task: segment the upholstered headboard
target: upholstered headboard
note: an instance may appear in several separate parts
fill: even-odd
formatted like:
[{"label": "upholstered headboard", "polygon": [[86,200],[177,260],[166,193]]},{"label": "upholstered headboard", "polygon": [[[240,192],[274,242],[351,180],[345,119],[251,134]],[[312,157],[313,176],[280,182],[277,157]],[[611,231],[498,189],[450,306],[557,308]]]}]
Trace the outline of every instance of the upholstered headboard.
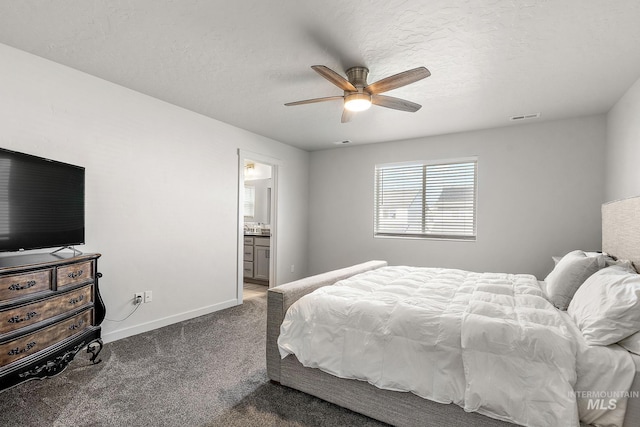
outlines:
[{"label": "upholstered headboard", "polygon": [[619,259],[626,259],[632,261],[637,271],[640,272],[640,196],[606,203],[602,205],[602,250],[607,253]]}]

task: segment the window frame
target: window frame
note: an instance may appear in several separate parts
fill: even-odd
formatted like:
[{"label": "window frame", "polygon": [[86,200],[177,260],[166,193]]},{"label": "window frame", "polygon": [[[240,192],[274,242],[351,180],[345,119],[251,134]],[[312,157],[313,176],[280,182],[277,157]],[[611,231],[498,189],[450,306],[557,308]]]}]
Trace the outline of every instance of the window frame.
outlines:
[{"label": "window frame", "polygon": [[244,217],[250,219],[255,217],[255,186],[245,185],[244,188],[244,198],[243,207]]},{"label": "window frame", "polygon": [[[479,164],[478,155],[460,158],[428,160],[376,164],[374,167],[374,195],[373,230],[374,238],[381,238],[385,239],[392,238],[403,239],[464,241],[465,242],[476,242],[478,234],[478,170]],[[468,234],[440,233],[431,233],[425,232],[425,226],[428,216],[424,215],[427,195],[424,190],[429,188],[426,179],[427,168],[431,166],[460,165],[469,163],[474,163],[473,177],[472,232]],[[422,189],[420,190],[420,200],[421,210],[420,214],[422,231],[418,232],[389,232],[379,231],[380,225],[379,217],[381,208],[378,203],[380,196],[381,189],[379,186],[379,171],[386,169],[409,167],[414,166],[422,167]],[[407,228],[410,228],[410,221],[407,221]]]}]

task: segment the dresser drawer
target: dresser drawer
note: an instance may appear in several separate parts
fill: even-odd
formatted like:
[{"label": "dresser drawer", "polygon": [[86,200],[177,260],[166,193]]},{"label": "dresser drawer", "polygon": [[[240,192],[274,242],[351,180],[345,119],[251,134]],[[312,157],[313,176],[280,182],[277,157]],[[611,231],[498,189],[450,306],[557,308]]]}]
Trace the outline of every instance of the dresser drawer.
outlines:
[{"label": "dresser drawer", "polygon": [[41,301],[4,311],[0,313],[0,335],[13,331],[81,307],[88,305],[92,302],[92,284],[79,289]]},{"label": "dresser drawer", "polygon": [[52,269],[48,269],[29,273],[25,273],[8,276],[0,277],[0,301],[5,301],[31,294],[52,289],[51,288]]},{"label": "dresser drawer", "polygon": [[243,264],[243,276],[245,277],[252,278],[253,276],[253,262],[249,262],[245,261]]},{"label": "dresser drawer", "polygon": [[253,246],[254,242],[254,237],[246,237],[245,235],[244,239],[244,243],[245,247],[247,245]]},{"label": "dresser drawer", "polygon": [[89,280],[93,279],[93,266],[91,261],[88,261],[57,268],[57,287],[59,288],[85,282]]},{"label": "dresser drawer", "polygon": [[245,244],[243,252],[243,260],[246,261],[253,261],[254,255],[254,246],[246,246]]},{"label": "dresser drawer", "polygon": [[4,366],[43,350],[52,345],[81,332],[90,327],[93,317],[93,310],[88,310],[73,317],[60,322],[38,331],[0,345],[0,366]]}]

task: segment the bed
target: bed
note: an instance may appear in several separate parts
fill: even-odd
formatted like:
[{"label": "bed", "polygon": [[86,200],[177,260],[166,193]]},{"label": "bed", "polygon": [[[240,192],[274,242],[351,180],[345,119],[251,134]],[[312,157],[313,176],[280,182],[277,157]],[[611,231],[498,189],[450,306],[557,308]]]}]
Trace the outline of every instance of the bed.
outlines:
[{"label": "bed", "polygon": [[[287,312],[296,301],[318,289],[327,290],[339,287],[328,287],[337,283],[342,284],[362,275],[376,276],[389,269],[385,261],[370,261],[361,264],[307,278],[269,289],[268,295],[267,344],[267,374],[272,381],[307,393],[390,424],[402,426],[507,426],[512,418],[488,411],[468,412],[452,396],[436,396],[436,400],[446,402],[452,399],[456,404],[444,404],[418,396],[415,392],[396,391],[381,388],[366,381],[343,378],[328,373],[321,369],[303,366],[294,354],[283,354],[278,342],[283,324],[288,327]],[[640,211],[640,197],[606,204],[602,206],[602,233],[603,251],[617,259],[630,260],[636,269],[640,266],[640,225],[636,219]],[[640,425],[640,356],[614,345],[607,347],[598,347],[594,350],[603,352],[609,348],[616,348],[616,357],[620,356],[630,364],[620,382],[610,385],[610,389],[618,390],[630,398],[621,400],[619,406],[627,405],[623,425],[627,427]],[[609,400],[600,399],[601,395],[587,395],[578,405],[602,406],[589,408],[605,410]],[[474,349],[474,343],[482,346],[482,341],[463,331],[466,338],[466,348]],[[532,294],[531,300],[539,304],[538,292],[527,283],[524,287],[524,294]],[[476,367],[476,374],[482,374],[485,367],[495,365],[496,360],[489,360],[487,364]],[[519,424],[540,425],[544,422],[536,418],[523,422],[516,418]],[[550,317],[568,316],[567,312],[554,309],[557,313],[549,312]],[[483,382],[476,381],[476,394],[482,396]],[[584,301],[588,285],[576,290]],[[596,376],[597,369],[590,369],[583,377]],[[571,371],[570,367],[559,367],[558,375]],[[578,386],[582,380],[578,377],[578,382],[572,383],[577,389],[584,390],[588,388]],[[595,418],[598,423],[606,423],[606,415],[602,419]],[[601,272],[618,268],[614,266],[610,268],[602,267]],[[577,303],[572,313],[579,313],[579,308]],[[553,305],[564,303],[561,298]],[[305,364],[310,365],[301,352]],[[491,284],[490,288],[502,289]],[[608,353],[603,353],[608,361]],[[627,385],[621,385],[626,379]]]}]

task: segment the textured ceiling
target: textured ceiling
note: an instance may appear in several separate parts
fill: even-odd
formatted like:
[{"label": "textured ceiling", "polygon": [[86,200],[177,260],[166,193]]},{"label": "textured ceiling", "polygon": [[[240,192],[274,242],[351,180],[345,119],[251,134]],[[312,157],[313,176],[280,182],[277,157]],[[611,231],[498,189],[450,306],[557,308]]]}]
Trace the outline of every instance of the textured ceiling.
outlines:
[{"label": "textured ceiling", "polygon": [[[334,147],[333,141],[351,140],[354,144],[378,142],[507,125],[510,116],[541,112],[541,121],[606,112],[640,76],[640,2],[636,0],[467,0],[395,1],[207,0],[0,0],[0,42],[85,72],[210,117],[307,150]],[[433,76],[387,94],[424,105],[418,113],[406,113],[375,106],[345,124],[340,124],[341,101],[286,107],[284,102],[343,94],[340,90],[311,70],[310,65],[323,64],[343,74],[348,67],[360,65],[370,68],[369,82],[418,66],[426,66]]]}]

